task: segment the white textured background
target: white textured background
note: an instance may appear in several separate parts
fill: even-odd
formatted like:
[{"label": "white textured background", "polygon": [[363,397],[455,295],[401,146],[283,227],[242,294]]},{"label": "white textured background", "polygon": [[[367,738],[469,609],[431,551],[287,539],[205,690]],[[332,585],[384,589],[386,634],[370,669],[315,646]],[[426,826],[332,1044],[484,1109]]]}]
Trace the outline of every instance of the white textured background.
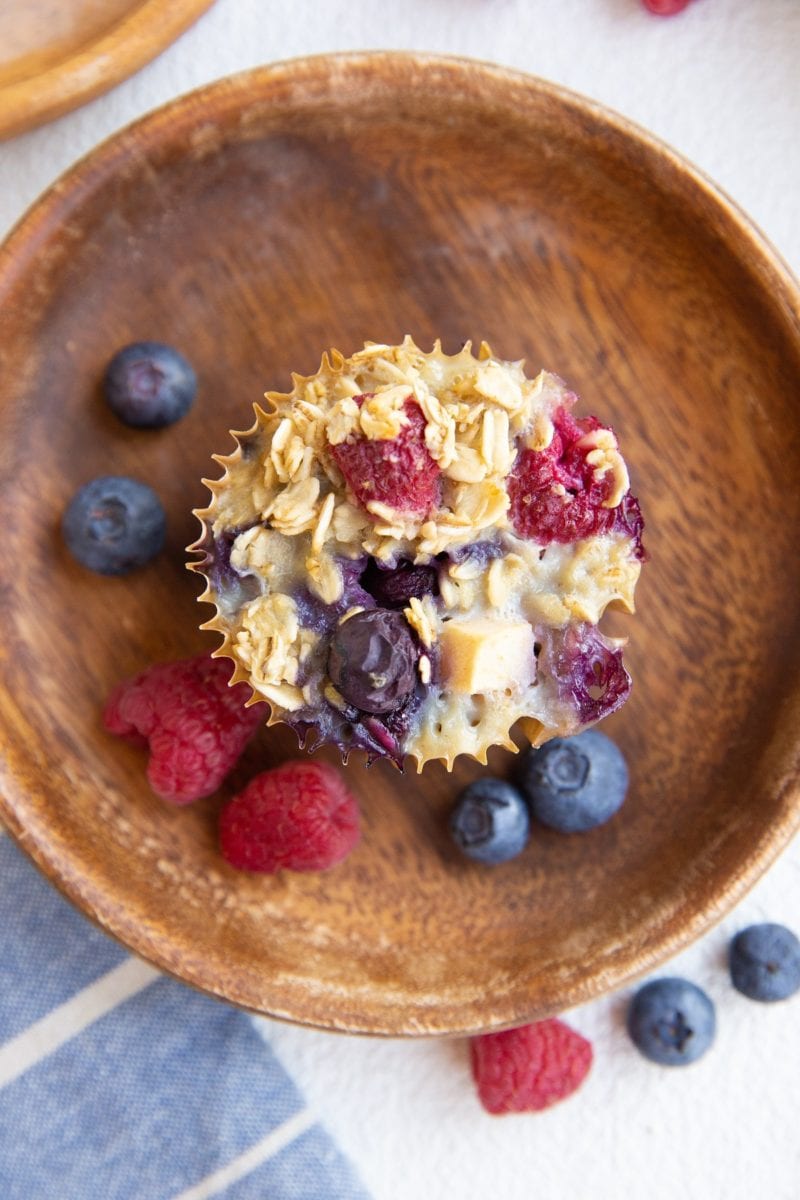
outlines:
[{"label": "white textured background", "polygon": [[[796,1200],[800,1195],[800,1141],[796,1130],[800,1090],[800,998],[773,1007],[754,1005],[731,990],[724,966],[725,945],[734,931],[755,920],[772,919],[800,928],[800,843],[797,839],[747,899],[718,928],[668,966],[705,986],[717,1004],[719,1032],[714,1050],[691,1069],[669,1071],[647,1064],[628,1046],[622,1023],[626,994],[596,1002],[572,1013],[569,1020],[595,1042],[595,1067],[579,1095],[540,1116],[490,1118],[474,1099],[464,1042],[376,1042],[263,1023],[262,1027],[378,1200],[468,1199],[605,1200]],[[493,60],[559,81],[612,106],[670,142],[723,186],[761,226],[797,274],[800,269],[800,0],[698,0],[672,20],[651,17],[631,0],[219,0],[213,9],[163,56],[115,91],[49,126],[0,146],[0,233],[4,233],[42,189],[80,155],[131,119],[195,85],[261,62],[328,50],[391,48],[446,52]]]}]

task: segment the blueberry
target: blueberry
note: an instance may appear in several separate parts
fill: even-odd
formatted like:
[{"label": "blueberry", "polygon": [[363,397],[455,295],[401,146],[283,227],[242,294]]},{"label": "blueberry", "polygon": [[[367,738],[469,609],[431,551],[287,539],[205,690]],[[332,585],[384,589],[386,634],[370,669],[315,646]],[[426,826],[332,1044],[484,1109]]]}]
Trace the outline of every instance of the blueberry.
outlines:
[{"label": "blueberry", "polygon": [[381,606],[388,608],[404,608],[413,597],[421,599],[427,595],[438,595],[438,569],[431,565],[417,564],[404,560],[392,568],[381,566],[371,557],[359,581]]},{"label": "blueberry", "polygon": [[358,709],[375,714],[386,713],[398,707],[412,692],[416,683],[417,650],[408,625],[401,613],[382,609],[370,609],[353,615],[336,627],[331,638],[328,659],[328,674],[341,695]]},{"label": "blueberry", "polygon": [[172,424],[186,414],[194,400],[196,392],[196,374],[188,362],[175,348],[156,342],[141,342],[126,346],[116,353],[108,365],[103,380],[103,390],[110,409],[125,423],[134,427],[157,428]]},{"label": "blueberry", "polygon": [[71,500],[62,518],[62,533],[68,549],[78,562],[96,572],[107,575],[122,575],[147,562],[160,551],[164,543],[166,522],[163,508],[155,492],[147,485],[127,477],[108,476],[95,479],[82,487]]},{"label": "blueberry", "polygon": [[751,926],[739,932],[731,942],[729,953],[729,967],[733,985],[744,995],[754,1000],[772,1002],[788,998],[800,989],[800,942],[792,931],[777,923],[764,923]]},{"label": "blueberry", "polygon": [[654,980],[641,988],[634,997],[627,1014],[627,1030],[634,1044],[644,1056],[654,1062],[668,1066],[686,1065],[700,1058],[709,1048],[714,1040],[716,1025],[714,1005],[705,992],[694,984],[682,978],[671,977]]},{"label": "blueberry", "polygon": [[460,794],[450,817],[450,832],[457,845],[468,857],[485,864],[495,865],[512,859],[521,853],[529,841],[529,812],[523,796],[513,785],[493,777],[484,777],[467,786]]},{"label": "blueberry", "polygon": [[611,740],[599,731],[588,730],[569,739],[555,738],[538,749],[530,749],[523,757],[518,768],[517,782],[535,817],[544,824],[562,832],[582,832],[601,825],[617,812],[625,797],[629,779],[627,765],[621,752]]}]

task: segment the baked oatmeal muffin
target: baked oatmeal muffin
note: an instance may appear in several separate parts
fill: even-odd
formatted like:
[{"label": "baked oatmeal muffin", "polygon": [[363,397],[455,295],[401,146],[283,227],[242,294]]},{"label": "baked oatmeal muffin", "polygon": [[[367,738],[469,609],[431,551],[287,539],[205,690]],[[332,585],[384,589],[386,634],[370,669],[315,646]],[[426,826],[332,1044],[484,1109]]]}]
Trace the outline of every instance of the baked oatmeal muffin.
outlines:
[{"label": "baked oatmeal muffin", "polygon": [[215,457],[225,474],[207,483],[213,496],[209,507],[196,513],[204,527],[195,564],[209,585],[200,600],[213,603],[217,612],[203,627],[223,635],[218,651],[235,662],[233,681],[246,681],[270,710],[269,723],[288,723],[310,748],[325,743],[402,763],[441,760],[449,768],[460,753],[484,762],[490,746],[513,748],[513,726],[533,743],[576,733],[622,705],[631,689],[620,644],[599,633],[598,622],[611,603],[630,612],[642,561],[642,518],[615,435],[593,417],[574,417],[575,395],[552,373],[527,379],[521,363],[497,360],[484,343],[475,357],[469,344],[450,357],[437,345],[425,353],[408,337],[400,346],[368,344],[349,359],[332,350],[313,377],[295,377],[289,394],[269,393],[250,430],[237,434],[234,453]]}]

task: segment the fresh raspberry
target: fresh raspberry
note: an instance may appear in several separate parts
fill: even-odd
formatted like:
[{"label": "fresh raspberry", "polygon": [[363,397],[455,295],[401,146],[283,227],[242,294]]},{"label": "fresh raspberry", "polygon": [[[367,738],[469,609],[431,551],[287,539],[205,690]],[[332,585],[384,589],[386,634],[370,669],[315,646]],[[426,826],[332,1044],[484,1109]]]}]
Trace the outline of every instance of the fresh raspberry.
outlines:
[{"label": "fresh raspberry", "polygon": [[517,533],[544,546],[552,542],[569,543],[592,536],[617,531],[624,532],[634,540],[636,557],[642,559],[646,556],[641,543],[643,523],[637,499],[629,491],[615,508],[603,507],[614,484],[608,473],[596,481],[593,466],[587,461],[588,449],[580,445],[580,440],[591,431],[607,428],[591,416],[576,421],[563,407],[554,416],[555,431],[549,447],[541,451],[521,450],[508,480],[511,519]]},{"label": "fresh raspberry", "polygon": [[591,1043],[560,1020],[551,1018],[503,1032],[485,1035],[472,1039],[472,1067],[481,1103],[492,1114],[513,1112],[540,1111],[571,1095],[580,1085],[590,1069],[593,1056]]},{"label": "fresh raspberry", "polygon": [[251,690],[243,683],[230,688],[231,662],[204,655],[152,666],[137,676],[118,685],[109,698],[103,713],[104,728],[136,745],[150,747],[147,778],[155,794],[175,804],[185,804],[215,792],[235,764],[263,717],[260,705],[244,708]]},{"label": "fresh raspberry", "polygon": [[272,874],[281,869],[307,872],[327,869],[341,862],[356,845],[360,836],[358,806],[334,767],[312,761],[291,761],[257,776],[225,806],[220,817],[220,837],[222,854],[231,865],[242,870]]},{"label": "fresh raspberry", "polygon": [[691,0],[642,0],[645,8],[652,13],[656,15],[665,15],[665,16],[678,14],[688,6]]},{"label": "fresh raspberry", "polygon": [[[407,421],[396,438],[384,440],[358,439],[341,443],[331,448],[333,456],[354,496],[365,507],[369,501],[378,501],[400,512],[423,517],[438,503],[440,494],[439,467],[427,449],[424,439],[426,420],[418,404],[409,397],[403,406]],[[357,402],[365,400],[366,396],[356,397]]]}]

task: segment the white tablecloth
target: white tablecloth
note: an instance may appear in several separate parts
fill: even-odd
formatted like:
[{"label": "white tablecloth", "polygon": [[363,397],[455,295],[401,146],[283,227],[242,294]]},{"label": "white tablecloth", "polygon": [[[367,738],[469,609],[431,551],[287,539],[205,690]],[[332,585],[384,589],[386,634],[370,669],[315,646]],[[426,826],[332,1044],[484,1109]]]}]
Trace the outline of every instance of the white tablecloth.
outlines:
[{"label": "white tablecloth", "polygon": [[[800,998],[777,1006],[756,1006],[731,990],[724,967],[725,946],[733,931],[754,920],[773,919],[800,928],[800,841],[796,840],[746,900],[719,927],[669,965],[706,987],[718,1005],[718,1042],[706,1058],[688,1070],[662,1070],[643,1061],[629,1046],[623,1029],[624,993],[578,1009],[568,1019],[595,1042],[596,1065],[578,1096],[545,1114],[498,1119],[485,1115],[474,1096],[465,1043],[361,1040],[262,1022],[262,1030],[377,1200],[490,1197],[585,1200],[605,1197],[696,1200],[795,1200],[800,1193],[800,1154],[797,1128]],[[331,50],[391,48],[439,51],[493,60],[564,83],[619,110],[664,138],[712,176],[758,223],[800,275],[800,66],[800,0],[696,0],[682,16],[663,20],[647,15],[636,0],[295,0],[218,0],[213,9],[161,57],[115,91],[46,127],[0,146],[0,234],[6,231],[42,189],[79,156],[131,119],[187,89],[241,68],[288,57]]]}]

